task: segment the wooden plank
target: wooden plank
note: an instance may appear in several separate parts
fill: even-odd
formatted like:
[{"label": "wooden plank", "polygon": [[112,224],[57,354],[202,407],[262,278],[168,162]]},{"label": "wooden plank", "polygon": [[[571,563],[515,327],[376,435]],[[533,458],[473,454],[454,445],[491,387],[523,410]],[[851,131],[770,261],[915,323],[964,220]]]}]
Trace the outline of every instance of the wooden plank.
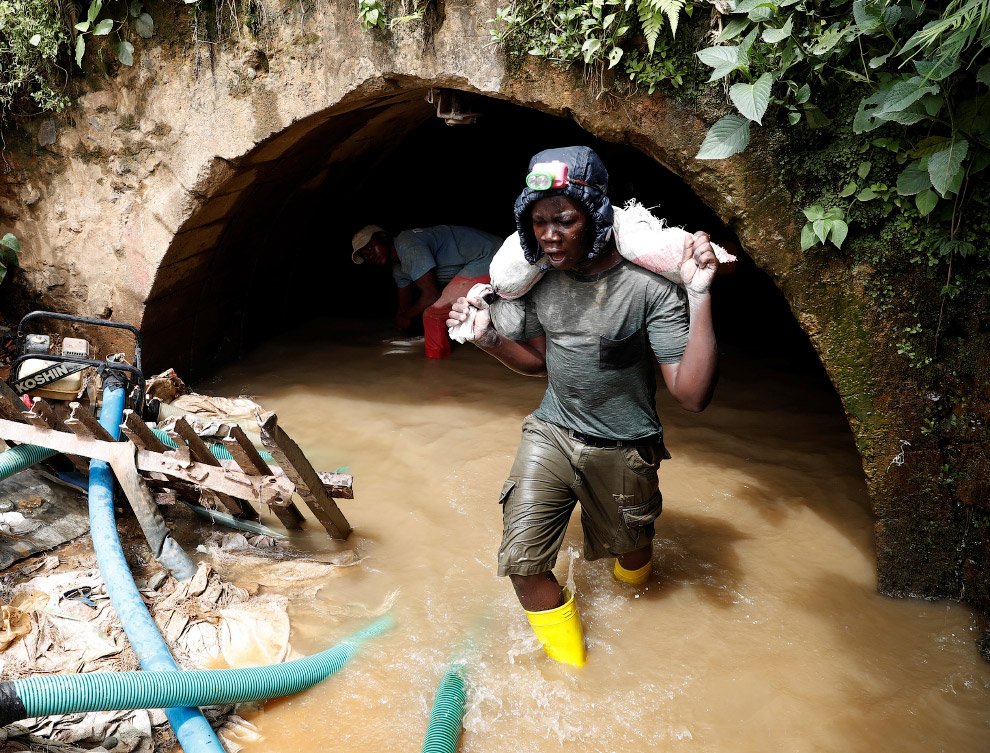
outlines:
[{"label": "wooden plank", "polygon": [[109,433],[87,409],[76,402],[70,402],[71,415],[65,422],[66,427],[78,435],[85,436],[107,442],[113,442],[117,441]]},{"label": "wooden plank", "polygon": [[17,398],[12,399],[6,394],[0,393],[0,418],[12,421],[24,421],[23,412],[23,403]]},{"label": "wooden plank", "polygon": [[[290,479],[279,475],[253,476],[220,467],[209,466],[191,461],[187,453],[177,450],[165,454],[138,450],[136,456],[138,469],[144,472],[160,473],[236,497],[271,505],[287,504],[296,490]],[[0,437],[14,441],[42,446],[64,453],[113,462],[116,453],[133,452],[135,448],[130,443],[98,440],[88,437],[29,425],[0,418]]]},{"label": "wooden plank", "polygon": [[[34,398],[32,411],[22,414],[31,424],[58,430],[63,430],[67,428],[55,412],[51,405],[41,398]],[[73,454],[66,455],[78,472],[89,473],[89,461],[80,456]]]},{"label": "wooden plank", "polygon": [[296,486],[299,494],[331,536],[337,539],[346,539],[352,529],[332,498],[326,493],[321,480],[298,446],[277,424],[277,417],[274,413],[260,426],[262,442],[272,455],[277,463]]},{"label": "wooden plank", "polygon": [[[249,475],[271,475],[272,471],[240,427],[233,423],[228,430],[228,436],[221,441],[233,458],[236,465],[245,473]],[[292,501],[286,506],[276,506],[271,508],[286,529],[300,529],[305,518]]]},{"label": "wooden plank", "polygon": [[[193,458],[200,463],[211,466],[221,467],[220,462],[213,455],[205,443],[196,433],[186,420],[180,416],[175,421],[173,425],[175,432],[188,446]],[[247,519],[256,521],[260,519],[259,514],[245,501],[214,490],[224,508],[233,514]],[[177,440],[177,445],[183,442]]]},{"label": "wooden plank", "polygon": [[325,490],[330,497],[341,499],[354,499],[353,484],[353,476],[349,474],[344,474],[321,471],[316,471],[317,475],[320,479]]},{"label": "wooden plank", "polygon": [[164,453],[172,449],[162,442],[137,414],[133,410],[127,409],[124,413],[124,420],[120,428],[132,442],[141,449]]}]

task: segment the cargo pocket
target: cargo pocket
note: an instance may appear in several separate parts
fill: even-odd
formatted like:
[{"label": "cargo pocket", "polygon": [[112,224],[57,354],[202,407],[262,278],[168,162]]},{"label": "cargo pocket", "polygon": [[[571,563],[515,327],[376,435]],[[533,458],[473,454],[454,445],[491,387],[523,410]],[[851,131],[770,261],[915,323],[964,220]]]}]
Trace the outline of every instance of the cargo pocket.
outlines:
[{"label": "cargo pocket", "polygon": [[631,551],[647,544],[655,534],[654,522],[660,515],[662,511],[662,496],[659,490],[647,502],[635,505],[620,507],[622,526],[618,532],[614,544],[614,551],[625,552]]},{"label": "cargo pocket", "polygon": [[518,480],[517,478],[509,478],[504,482],[499,498],[499,504],[504,506],[506,502],[510,497],[514,488],[517,484]]},{"label": "cargo pocket", "polygon": [[671,457],[662,442],[658,442],[644,445],[627,446],[621,447],[621,454],[628,468],[635,473],[648,476],[656,473],[662,460]]},{"label": "cargo pocket", "polygon": [[620,339],[613,339],[602,336],[600,340],[600,370],[619,370],[627,368],[641,362],[645,355],[645,340],[642,327],[630,335]]}]

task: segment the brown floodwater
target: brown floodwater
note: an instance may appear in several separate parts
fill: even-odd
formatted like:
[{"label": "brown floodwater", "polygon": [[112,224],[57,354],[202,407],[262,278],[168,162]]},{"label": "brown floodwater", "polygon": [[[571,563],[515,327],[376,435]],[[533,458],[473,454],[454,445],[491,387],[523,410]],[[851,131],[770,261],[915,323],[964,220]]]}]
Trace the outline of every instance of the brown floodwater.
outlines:
[{"label": "brown floodwater", "polygon": [[957,603],[889,599],[876,594],[873,524],[860,462],[838,400],[822,376],[727,354],[715,402],[701,415],[683,412],[662,392],[658,399],[671,459],[660,468],[665,511],[659,520],[650,587],[637,592],[612,579],[610,559],[588,563],[580,557],[581,525],[575,515],[555,571],[563,582],[571,562],[588,648],[588,664],[581,670],[554,663],[540,649],[507,580],[494,575],[502,522],[497,497],[515,452],[521,420],[539,403],[546,381],[517,375],[468,345],[441,362],[423,359],[420,349],[386,344],[373,328],[341,334],[327,322],[263,347],[199,388],[217,394],[250,394],[277,414],[320,470],[351,469],[357,497],[340,505],[355,530],[347,542],[331,542],[315,524],[292,540],[304,552],[352,549],[364,559],[321,583],[288,584],[293,649],[305,654],[328,648],[389,606],[398,624],[327,682],[290,700],[271,702],[252,719],[265,738],[248,746],[249,753],[407,752],[420,750],[436,685],[452,659],[467,662],[468,696],[461,753],[660,750],[732,752],[872,751],[971,753],[990,752],[990,667],[977,656],[972,612]]}]

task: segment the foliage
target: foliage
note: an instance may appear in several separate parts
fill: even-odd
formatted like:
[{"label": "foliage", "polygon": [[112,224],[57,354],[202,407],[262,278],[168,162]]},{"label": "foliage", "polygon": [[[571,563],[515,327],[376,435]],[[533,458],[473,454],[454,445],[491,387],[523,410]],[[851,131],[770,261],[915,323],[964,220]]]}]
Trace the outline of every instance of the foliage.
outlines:
[{"label": "foliage", "polygon": [[358,0],[358,19],[363,30],[367,31],[373,28],[385,28],[387,20],[386,13],[379,0]]},{"label": "foliage", "polygon": [[0,0],[0,116],[29,112],[28,102],[41,111],[61,111],[69,102],[65,94],[72,58],[80,68],[88,47],[97,38],[111,38],[115,54],[121,65],[132,65],[134,47],[126,37],[131,30],[142,38],[150,38],[155,32],[154,20],[144,9],[143,0],[108,0],[105,7],[103,0],[91,0],[82,19],[75,18],[75,12],[82,12],[82,4],[78,2],[54,2],[50,0]]},{"label": "foliage", "polygon": [[[508,6],[497,9],[495,18],[490,20],[492,40],[512,56],[518,58],[526,54],[550,60],[564,67],[579,63],[601,73],[613,69],[622,61],[628,80],[652,93],[660,82],[667,81],[678,87],[683,83],[684,74],[669,53],[682,10],[689,16],[694,8],[683,0],[591,0],[587,2],[569,2],[565,0],[515,0]],[[671,29],[670,38],[660,35],[666,24]]]},{"label": "foliage", "polygon": [[[831,121],[812,100],[813,89],[825,100],[843,86],[864,89],[851,125],[857,135],[894,125],[893,136],[872,142],[892,151],[902,168],[894,183],[898,195],[913,198],[917,214],[926,218],[944,201],[953,206],[944,242],[952,249],[968,182],[990,164],[990,104],[985,96],[990,74],[985,54],[990,40],[990,0],[953,0],[940,11],[917,0],[858,0],[823,5],[799,0],[741,0],[713,46],[698,52],[698,58],[711,69],[710,81],[734,80],[728,95],[740,115],[727,115],[713,125],[699,152],[699,159],[719,159],[738,153],[748,145],[750,132],[740,120],[761,124],[771,105],[784,111],[791,126],[805,121],[810,128],[826,127]],[[859,185],[864,176],[851,176],[839,196],[867,202],[880,196],[874,184]],[[804,230],[803,242],[814,236],[825,242],[811,225],[825,221],[816,213]],[[829,240],[841,246],[841,238],[828,234]],[[846,214],[832,210],[841,220]]]},{"label": "foliage", "polygon": [[0,284],[3,281],[9,268],[19,266],[18,255],[22,251],[18,239],[11,233],[6,233],[0,240]]},{"label": "foliage", "polygon": [[61,110],[69,103],[63,92],[65,75],[60,66],[61,53],[68,45],[68,35],[56,5],[49,0],[0,0],[0,115],[5,116],[12,113],[30,112],[36,108],[42,110]]},{"label": "foliage", "polygon": [[133,65],[133,45],[123,37],[123,31],[129,19],[133,19],[134,30],[143,38],[150,38],[154,33],[154,22],[151,16],[143,10],[143,0],[132,0],[128,3],[120,3],[127,7],[121,12],[122,17],[119,21],[111,16],[98,20],[103,8],[103,0],[91,0],[85,20],[75,23],[74,28],[77,32],[74,53],[75,63],[81,68],[86,49],[86,38],[115,34],[114,50],[120,63],[127,66]]}]

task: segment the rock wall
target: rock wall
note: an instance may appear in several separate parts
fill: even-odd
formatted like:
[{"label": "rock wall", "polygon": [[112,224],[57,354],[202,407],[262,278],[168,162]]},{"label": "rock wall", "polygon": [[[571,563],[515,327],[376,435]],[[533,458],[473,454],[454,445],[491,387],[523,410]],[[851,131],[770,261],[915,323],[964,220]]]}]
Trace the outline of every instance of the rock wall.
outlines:
[{"label": "rock wall", "polygon": [[[23,268],[13,281],[39,305],[61,311],[110,317],[142,326],[151,362],[190,371],[235,355],[247,307],[244,292],[262,272],[260,253],[241,221],[278,201],[288,185],[301,186],[367,170],[431,112],[422,97],[431,86],[476,92],[571,118],[595,136],[633,145],[681,177],[736,232],[746,252],[775,280],[814,344],[844,404],[861,453],[878,520],[877,543],[880,590],[889,593],[968,599],[986,614],[990,529],[986,448],[975,435],[962,453],[970,482],[957,492],[935,484],[948,453],[919,437],[921,389],[912,387],[894,353],[890,333],[871,308],[869,271],[841,259],[800,253],[799,232],[804,219],[778,172],[781,140],[765,128],[746,153],[725,161],[697,162],[693,156],[716,112],[656,94],[617,101],[596,96],[572,73],[532,66],[508,75],[487,31],[496,1],[446,0],[429,21],[365,34],[357,23],[352,2],[266,1],[260,33],[234,23],[235,36],[222,44],[196,43],[189,8],[169,3],[155,11],[157,37],[136,43],[135,66],[105,76],[89,69],[70,110],[58,117],[24,122],[10,140],[0,206],[6,226],[24,242]],[[984,368],[962,379],[960,390],[990,382]],[[987,328],[985,311],[973,326],[974,337]]]}]

